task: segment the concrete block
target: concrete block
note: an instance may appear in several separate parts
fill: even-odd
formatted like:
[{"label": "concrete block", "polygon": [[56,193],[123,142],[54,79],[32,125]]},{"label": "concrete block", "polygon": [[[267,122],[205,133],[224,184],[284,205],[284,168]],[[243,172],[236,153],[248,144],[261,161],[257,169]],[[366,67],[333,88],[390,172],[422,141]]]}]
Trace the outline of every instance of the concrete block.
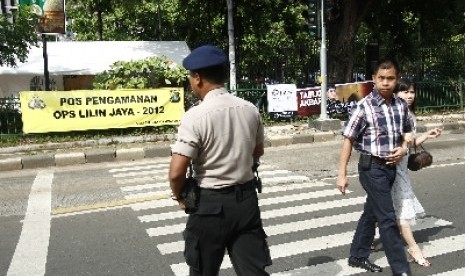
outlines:
[{"label": "concrete block", "polygon": [[426,126],[424,125],[417,125],[416,130],[417,133],[423,133],[427,131],[428,130]]},{"label": "concrete block", "polygon": [[117,149],[116,152],[116,160],[119,161],[131,161],[135,160],[144,159],[145,155],[144,149],[142,148],[130,148],[128,149]]},{"label": "concrete block", "polygon": [[315,133],[314,136],[314,142],[322,142],[331,141],[335,140],[336,139],[334,138],[338,136],[332,132],[322,132],[320,133]]},{"label": "concrete block", "polygon": [[271,140],[269,138],[265,138],[264,142],[264,146],[265,148],[270,147],[271,147]]},{"label": "concrete block", "polygon": [[144,149],[145,154],[145,158],[163,157],[167,157],[171,155],[171,150],[170,146],[151,146],[153,147],[148,147]]},{"label": "concrete block", "polygon": [[460,128],[461,126],[460,124],[453,122],[443,123],[444,130],[456,130]]},{"label": "concrete block", "polygon": [[20,170],[22,169],[22,165],[21,158],[19,157],[14,157],[16,158],[12,158],[0,159],[0,171],[5,171]]},{"label": "concrete block", "polygon": [[110,162],[114,162],[116,159],[115,149],[107,149],[105,150],[90,150],[85,152],[86,163],[93,163]]},{"label": "concrete block", "polygon": [[27,169],[38,168],[55,166],[55,160],[54,155],[50,154],[41,154],[39,155],[24,156],[23,155],[22,160],[23,169]]},{"label": "concrete block", "polygon": [[270,139],[271,147],[275,147],[291,145],[292,143],[292,137],[290,136],[288,137],[282,137]]},{"label": "concrete block", "polygon": [[70,153],[59,153],[55,154],[55,162],[56,166],[66,166],[70,165],[85,164],[86,162],[85,152],[72,152]]},{"label": "concrete block", "polygon": [[309,122],[309,127],[314,128],[321,131],[325,132],[330,131],[338,131],[340,130],[342,126],[342,122],[340,120],[336,119],[328,119],[324,120],[319,119],[312,121]]},{"label": "concrete block", "polygon": [[[425,131],[435,128],[443,128],[444,124],[442,123],[430,123],[423,125],[427,128],[426,129]],[[417,132],[419,132],[418,129]],[[443,129],[446,130],[448,129]]]},{"label": "concrete block", "polygon": [[299,135],[294,135],[292,138],[292,144],[307,143],[313,143],[314,141],[314,137],[313,133],[312,135],[305,134],[301,134]]}]

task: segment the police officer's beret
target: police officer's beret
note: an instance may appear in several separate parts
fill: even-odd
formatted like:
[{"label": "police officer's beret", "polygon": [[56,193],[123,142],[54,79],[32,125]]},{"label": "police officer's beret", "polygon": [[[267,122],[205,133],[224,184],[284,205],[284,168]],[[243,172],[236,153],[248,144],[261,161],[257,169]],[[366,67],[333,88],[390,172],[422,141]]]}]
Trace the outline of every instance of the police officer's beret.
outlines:
[{"label": "police officer's beret", "polygon": [[183,65],[186,69],[191,70],[196,70],[226,63],[228,59],[224,52],[216,46],[210,45],[204,45],[193,50],[183,61]]}]

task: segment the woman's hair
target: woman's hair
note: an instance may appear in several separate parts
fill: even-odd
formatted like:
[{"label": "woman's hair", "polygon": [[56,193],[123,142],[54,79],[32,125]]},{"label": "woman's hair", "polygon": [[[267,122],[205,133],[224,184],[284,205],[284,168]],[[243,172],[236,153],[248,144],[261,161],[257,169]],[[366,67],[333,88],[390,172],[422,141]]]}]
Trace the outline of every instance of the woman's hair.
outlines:
[{"label": "woman's hair", "polygon": [[[398,82],[394,91],[395,95],[396,94],[400,91],[407,91],[411,86],[416,93],[416,86],[414,82],[410,79],[406,78],[401,78]],[[409,109],[413,112],[415,112],[415,106],[416,96],[414,100],[414,101]]]}]

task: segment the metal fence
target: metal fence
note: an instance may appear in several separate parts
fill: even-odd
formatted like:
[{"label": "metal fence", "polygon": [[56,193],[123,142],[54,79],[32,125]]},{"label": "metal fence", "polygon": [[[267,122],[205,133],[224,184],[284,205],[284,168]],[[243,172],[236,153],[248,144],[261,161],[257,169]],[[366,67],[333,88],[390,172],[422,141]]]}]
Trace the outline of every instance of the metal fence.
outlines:
[{"label": "metal fence", "polygon": [[[465,81],[459,81],[455,82],[449,81],[437,81],[433,82],[417,82],[417,98],[416,103],[417,111],[422,112],[441,111],[445,112],[455,110],[464,111]],[[5,97],[0,99],[0,136],[22,134],[22,124],[19,97]],[[259,86],[251,88],[240,88],[230,92],[255,104],[262,112],[266,112],[267,108],[266,95],[266,86]]]},{"label": "metal fence", "polygon": [[436,111],[464,110],[465,81],[436,81],[434,82],[417,82],[416,93],[416,103],[417,111],[421,112]]}]

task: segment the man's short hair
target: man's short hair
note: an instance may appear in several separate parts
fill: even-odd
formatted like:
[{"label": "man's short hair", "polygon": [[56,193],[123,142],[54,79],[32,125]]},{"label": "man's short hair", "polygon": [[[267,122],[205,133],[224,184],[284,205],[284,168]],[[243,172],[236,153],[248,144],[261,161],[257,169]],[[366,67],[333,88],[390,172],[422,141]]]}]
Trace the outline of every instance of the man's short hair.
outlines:
[{"label": "man's short hair", "polygon": [[375,68],[374,69],[374,75],[376,75],[380,69],[389,69],[394,68],[395,72],[396,70],[396,75],[399,75],[400,73],[400,68],[398,64],[394,59],[384,58],[380,60],[379,60]]},{"label": "man's short hair", "polygon": [[228,65],[226,64],[222,64],[220,65],[212,66],[200,69],[195,70],[191,70],[191,72],[196,73],[198,73],[201,77],[214,84],[224,84],[228,79]]}]

